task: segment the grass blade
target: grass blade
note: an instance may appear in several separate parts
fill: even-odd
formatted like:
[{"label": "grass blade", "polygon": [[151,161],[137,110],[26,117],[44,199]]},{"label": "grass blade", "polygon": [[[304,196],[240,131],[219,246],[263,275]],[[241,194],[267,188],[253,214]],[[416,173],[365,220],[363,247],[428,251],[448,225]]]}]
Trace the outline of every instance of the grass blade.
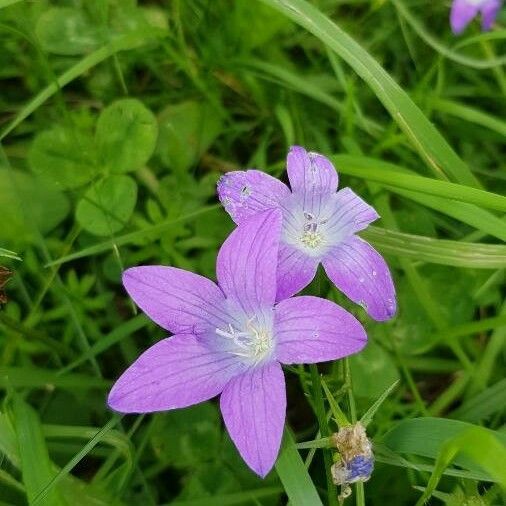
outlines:
[{"label": "grass blade", "polygon": [[303,461],[295,446],[293,438],[288,429],[285,429],[281,450],[275,466],[277,472],[292,506],[323,506],[315,487],[307,471]]},{"label": "grass blade", "polygon": [[261,0],[265,3],[280,11],[310,32],[347,62],[364,81],[369,85],[397,123],[417,149],[424,160],[438,178],[451,180],[471,186],[480,187],[479,183],[467,166],[457,155],[414,102],[370,54],[358,43],[314,6],[305,0]]},{"label": "grass blade", "polygon": [[37,504],[51,506],[66,506],[58,490],[54,488],[46,494],[43,501],[36,501],[36,498],[44,488],[54,479],[55,473],[53,472],[39,418],[36,412],[16,394],[13,400],[13,410],[23,479],[29,504],[32,505]]}]

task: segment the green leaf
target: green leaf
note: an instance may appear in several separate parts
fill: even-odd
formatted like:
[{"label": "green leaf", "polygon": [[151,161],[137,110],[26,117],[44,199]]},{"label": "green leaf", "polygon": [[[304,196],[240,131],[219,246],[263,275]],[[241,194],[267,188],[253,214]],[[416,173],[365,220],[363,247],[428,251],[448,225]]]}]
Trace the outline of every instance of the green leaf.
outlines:
[{"label": "green leaf", "polygon": [[110,382],[106,380],[78,373],[66,374],[61,374],[57,371],[28,366],[0,366],[0,388],[38,388],[49,389],[60,388],[67,389],[71,391],[95,388],[104,389],[110,387]]},{"label": "green leaf", "polygon": [[78,204],[76,212],[76,218],[79,224],[86,230],[94,235],[103,236],[107,236],[115,233],[122,229],[128,221],[135,207],[137,196],[137,186],[134,180],[128,176],[123,176],[118,175],[111,176],[92,185]]},{"label": "green leaf", "polygon": [[292,436],[288,430],[285,430],[281,448],[275,467],[287,495],[290,501],[291,506],[322,506],[322,502],[310,477],[302,459],[296,447]]},{"label": "green leaf", "polygon": [[[380,346],[371,340],[361,352],[350,357],[350,365],[353,381],[353,392],[356,397],[362,397],[372,399],[378,398],[387,388],[399,379],[399,375],[394,362],[388,353]],[[371,381],[371,377],[375,377],[375,381]]]},{"label": "green leaf", "polygon": [[[396,452],[406,454],[437,459],[447,443],[461,436],[466,439],[468,434],[473,434],[472,438],[479,438],[472,444],[476,446],[455,457],[454,462],[465,469],[481,474],[484,480],[502,482],[502,477],[495,471],[491,472],[490,462],[487,453],[493,448],[504,448],[497,455],[503,454],[506,450],[504,446],[506,442],[506,434],[476,426],[462,421],[440,418],[424,417],[426,418],[407,419],[402,421],[393,429],[386,434],[383,441],[387,447]],[[501,460],[499,459],[494,462],[496,467]],[[497,440],[497,444],[491,442]],[[494,452],[489,455],[493,456]]]},{"label": "green leaf", "polygon": [[157,149],[163,163],[175,171],[185,171],[196,163],[218,135],[221,130],[222,125],[219,117],[211,106],[197,102],[190,101],[168,106],[163,110],[159,117],[160,129],[160,135]]},{"label": "green leaf", "polygon": [[95,166],[93,157],[94,149],[91,137],[84,133],[59,127],[49,130],[43,131],[36,136],[29,153],[29,163],[32,170],[46,180],[59,186],[64,189],[73,189],[83,185],[92,179],[95,173]]},{"label": "green leaf", "polygon": [[132,49],[158,38],[166,37],[168,32],[154,29],[151,26],[150,30],[142,29],[116,38],[85,57],[60,75],[52,82],[44,88],[23,107],[19,111],[14,118],[5,128],[0,134],[0,140],[4,139],[10,133],[53,95],[58,92],[65,86],[101,62],[113,55],[121,51]]},{"label": "green leaf", "polygon": [[0,247],[0,256],[20,261],[21,259],[16,253],[6,249]]},{"label": "green leaf", "polygon": [[380,396],[368,409],[366,413],[362,416],[360,421],[364,427],[367,427],[374,417],[377,411],[386,399],[393,391],[398,385],[400,380],[397,380],[385,390]]},{"label": "green leaf", "polygon": [[480,187],[479,183],[466,165],[457,155],[409,96],[366,50],[336,24],[322,13],[317,7],[304,0],[261,0],[280,11],[313,34],[348,63],[354,70],[371,88],[426,162],[436,176],[442,179],[449,178],[466,185]]},{"label": "green leaf", "polygon": [[[13,411],[21,465],[22,474],[29,504],[33,504],[35,498],[54,477],[55,473],[52,467],[45,442],[40,421],[36,411],[23,401],[20,397],[16,395],[13,402]],[[43,501],[38,504],[50,506],[65,506],[58,489],[53,488]]]},{"label": "green leaf", "polygon": [[467,456],[475,462],[491,476],[492,480],[500,484],[506,490],[506,469],[503,464],[506,462],[506,447],[504,443],[498,440],[491,431],[478,426],[472,426],[445,442],[441,449],[435,464],[435,468],[424,492],[415,506],[423,506],[433,493],[444,471],[456,458],[460,454]]},{"label": "green leaf", "polygon": [[500,269],[506,267],[506,246],[500,245],[455,241],[403,233],[370,225],[361,235],[384,253],[415,259],[419,261],[457,267],[464,267],[486,269]]},{"label": "green leaf", "polygon": [[99,31],[90,19],[88,19],[84,10],[71,7],[55,7],[47,10],[42,14],[37,23],[36,28],[36,34],[44,50],[55,54],[64,55],[78,55],[90,52],[98,47],[100,43],[100,36]]},{"label": "green leaf", "polygon": [[502,379],[492,386],[487,388],[475,396],[465,401],[458,409],[451,413],[452,417],[457,418],[464,421],[477,423],[485,420],[495,413],[504,413],[506,409],[506,379]]},{"label": "green leaf", "polygon": [[[2,218],[1,230],[2,240],[11,241],[16,244],[35,240],[37,228],[40,233],[45,234],[54,228],[65,218],[69,211],[69,203],[66,197],[52,185],[27,173],[0,168],[0,214]],[[31,214],[34,218],[34,223],[27,223],[25,212],[26,206],[30,206]]]},{"label": "green leaf", "polygon": [[116,101],[102,111],[97,122],[96,137],[100,161],[104,167],[112,172],[119,173],[134,171],[143,167],[151,157],[155,148],[158,131],[156,119],[152,112],[138,100],[129,98]]}]

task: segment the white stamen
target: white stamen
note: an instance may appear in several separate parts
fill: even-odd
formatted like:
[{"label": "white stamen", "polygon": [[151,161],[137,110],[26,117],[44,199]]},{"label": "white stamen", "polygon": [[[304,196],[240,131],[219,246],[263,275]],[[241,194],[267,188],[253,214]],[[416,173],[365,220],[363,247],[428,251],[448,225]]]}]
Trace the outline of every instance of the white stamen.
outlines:
[{"label": "white stamen", "polygon": [[230,324],[228,324],[228,330],[224,330],[216,328],[216,334],[233,342],[233,348],[226,351],[237,356],[252,360],[256,364],[260,362],[269,355],[273,348],[273,340],[272,335],[269,329],[259,326],[255,326],[253,323],[257,316],[254,316],[247,320],[245,325],[246,331],[240,331],[236,329]]}]

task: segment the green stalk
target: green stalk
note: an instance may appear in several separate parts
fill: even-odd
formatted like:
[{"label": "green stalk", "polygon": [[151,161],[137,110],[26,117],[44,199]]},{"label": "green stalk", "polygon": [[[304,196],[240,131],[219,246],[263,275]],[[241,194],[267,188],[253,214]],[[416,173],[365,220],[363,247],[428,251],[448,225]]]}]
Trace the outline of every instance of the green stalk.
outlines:
[{"label": "green stalk", "polygon": [[[320,377],[317,366],[314,363],[309,365],[310,370],[313,392],[314,406],[320,429],[321,437],[329,437],[330,432],[327,421],[322,391],[322,387]],[[324,449],[323,453],[327,484],[328,502],[328,506],[338,506],[337,499],[337,491],[332,479],[331,472],[332,460],[330,451]]]}]

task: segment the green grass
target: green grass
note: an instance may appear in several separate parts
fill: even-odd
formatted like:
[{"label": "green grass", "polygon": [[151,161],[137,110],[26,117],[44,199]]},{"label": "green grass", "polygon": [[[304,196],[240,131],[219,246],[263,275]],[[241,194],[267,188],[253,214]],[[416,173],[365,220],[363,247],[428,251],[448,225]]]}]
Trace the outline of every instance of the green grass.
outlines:
[{"label": "green grass", "polygon": [[[458,39],[448,27],[449,2],[334,0],[163,0],[156,2],[126,0],[54,1],[0,0],[0,264],[14,275],[0,282],[9,302],[0,307],[0,504],[9,506],[192,505],[272,505],[311,506],[338,504],[338,491],[328,475],[333,456],[328,437],[345,420],[365,420],[376,453],[376,468],[370,482],[356,486],[345,504],[367,505],[460,504],[498,505],[505,502],[505,385],[506,163],[506,36],[504,11],[493,31],[482,35],[476,22]],[[283,178],[285,154],[293,142],[322,153],[334,160],[343,186],[350,186],[378,209],[382,218],[362,235],[387,257],[395,278],[399,304],[399,315],[389,323],[375,323],[320,277],[306,291],[340,302],[363,322],[370,338],[366,350],[349,360],[315,367],[287,367],[288,415],[282,450],[273,472],[262,482],[245,467],[224,430],[215,401],[171,413],[119,417],[108,410],[104,401],[111,383],[140,353],[165,334],[136,310],[119,283],[122,269],[139,264],[171,264],[213,278],[216,252],[233,225],[216,201],[215,183],[224,171],[255,166]]]}]

